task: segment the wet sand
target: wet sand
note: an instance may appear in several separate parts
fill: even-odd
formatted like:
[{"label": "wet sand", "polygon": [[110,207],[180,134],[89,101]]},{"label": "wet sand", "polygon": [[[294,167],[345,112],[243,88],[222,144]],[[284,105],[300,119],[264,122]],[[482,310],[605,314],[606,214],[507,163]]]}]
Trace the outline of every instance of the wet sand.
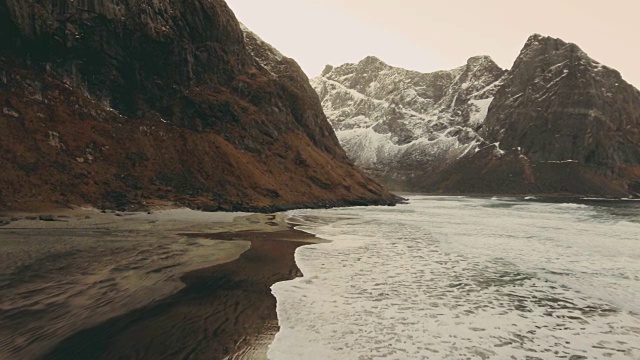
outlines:
[{"label": "wet sand", "polygon": [[295,230],[283,230],[275,232],[238,232],[211,234],[187,234],[191,238],[206,238],[216,240],[249,240],[252,246],[235,261],[190,272],[181,278],[187,287],[167,299],[108,321],[98,326],[81,332],[65,340],[42,359],[222,359],[242,350],[246,346],[250,346],[251,340],[262,334],[265,327],[277,332],[276,301],[269,288],[273,283],[295,278],[300,274],[293,257],[294,250],[303,243],[295,240],[311,236]]},{"label": "wet sand", "polygon": [[269,289],[274,282],[290,279],[299,275],[293,256],[296,247],[315,239],[310,235],[291,229],[280,215],[240,214],[215,216],[198,213],[176,211],[153,214],[104,214],[89,209],[87,214],[55,215],[58,221],[29,220],[25,217],[0,227],[0,245],[4,262],[0,267],[0,358],[23,359],[181,359],[264,358],[266,347],[277,330],[275,300]]}]

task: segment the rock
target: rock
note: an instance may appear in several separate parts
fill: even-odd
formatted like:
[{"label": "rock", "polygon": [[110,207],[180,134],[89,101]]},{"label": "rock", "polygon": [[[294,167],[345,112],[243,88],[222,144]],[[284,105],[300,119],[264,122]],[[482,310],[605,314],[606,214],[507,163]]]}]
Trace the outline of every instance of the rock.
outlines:
[{"label": "rock", "polygon": [[321,74],[323,77],[331,72],[334,68],[332,65],[326,65],[324,69]]},{"label": "rock", "polygon": [[588,357],[581,355],[571,355],[569,358],[569,360],[584,360],[588,359]]},{"label": "rock", "polygon": [[41,215],[37,218],[41,221],[58,221],[58,220],[55,216],[51,215]]}]

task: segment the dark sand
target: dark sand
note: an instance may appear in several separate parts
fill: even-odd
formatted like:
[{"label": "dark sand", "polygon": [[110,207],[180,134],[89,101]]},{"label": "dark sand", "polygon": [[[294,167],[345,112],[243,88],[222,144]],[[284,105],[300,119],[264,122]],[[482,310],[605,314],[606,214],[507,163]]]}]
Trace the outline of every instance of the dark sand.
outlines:
[{"label": "dark sand", "polygon": [[237,240],[250,241],[252,246],[234,261],[190,272],[180,278],[187,285],[178,292],[167,298],[108,320],[98,325],[79,332],[65,339],[41,359],[224,359],[246,348],[265,331],[277,332],[276,300],[269,289],[276,282],[292,279],[301,275],[295,263],[294,254],[296,248],[312,241],[314,236],[292,229],[269,232],[252,231],[180,234],[192,238],[233,241]]}]

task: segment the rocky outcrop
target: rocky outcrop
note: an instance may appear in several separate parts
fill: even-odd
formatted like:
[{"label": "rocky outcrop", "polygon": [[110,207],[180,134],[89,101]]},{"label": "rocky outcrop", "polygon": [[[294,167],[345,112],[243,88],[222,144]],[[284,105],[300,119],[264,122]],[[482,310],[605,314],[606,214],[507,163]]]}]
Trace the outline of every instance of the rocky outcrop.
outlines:
[{"label": "rocky outcrop", "polygon": [[[405,158],[414,159],[398,164],[400,169],[393,168],[376,158],[375,162],[401,177],[403,181],[394,180],[388,184],[407,190],[463,194],[541,194],[619,197],[638,196],[640,190],[640,92],[624,81],[618,72],[591,59],[577,45],[535,34],[529,38],[510,71],[502,72],[484,62],[474,68],[472,60],[466,65],[467,73],[476,74],[476,86],[469,85],[470,80],[456,80],[449,89],[456,89],[447,96],[432,96],[440,102],[436,108],[415,112],[425,120],[413,120],[411,116],[401,115],[395,120],[401,124],[411,124],[415,130],[433,122],[433,118],[445,119],[440,128],[431,126],[410,139],[412,145],[449,137],[450,146],[411,148]],[[353,124],[353,128],[382,136],[386,134],[393,141],[395,133],[404,134],[389,128],[380,131],[384,117],[377,117],[378,112],[364,110],[360,119],[349,112],[361,107],[340,100],[342,90],[326,91],[326,87],[317,85],[331,80],[313,80],[316,90],[324,100],[323,104],[345,148],[357,163],[373,153],[349,146],[351,139],[342,135],[343,123]],[[429,94],[441,94],[442,82],[433,79],[423,86],[431,90]],[[394,79],[397,89],[392,92],[398,97],[407,81]],[[400,106],[406,110],[410,104],[400,101]],[[343,80],[339,80],[347,89],[351,85]],[[388,176],[380,176],[382,182],[388,182]],[[473,113],[476,105],[483,110]],[[333,113],[343,103],[346,107]],[[370,171],[372,175],[379,175],[379,171]],[[341,75],[340,79],[349,79],[347,75]],[[369,123],[361,118],[376,120]],[[379,75],[385,71],[374,70]]]},{"label": "rocky outcrop", "polygon": [[339,144],[305,75],[293,60],[284,57],[242,28],[223,0],[124,0],[64,0],[60,1],[0,0],[0,168],[0,208],[9,209],[47,205],[90,204],[103,207],[138,208],[159,200],[212,210],[250,209],[271,210],[303,206],[325,206],[351,204],[392,204],[396,199],[354,167]]}]

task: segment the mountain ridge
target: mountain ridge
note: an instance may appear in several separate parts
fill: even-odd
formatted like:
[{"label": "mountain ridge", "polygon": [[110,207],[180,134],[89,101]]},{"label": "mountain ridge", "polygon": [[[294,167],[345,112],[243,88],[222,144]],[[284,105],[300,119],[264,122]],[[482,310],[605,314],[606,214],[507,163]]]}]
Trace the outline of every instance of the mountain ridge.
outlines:
[{"label": "mountain ridge", "polygon": [[423,171],[415,168],[428,168],[434,171],[467,152],[475,150],[483,141],[474,129],[486,116],[488,100],[492,98],[495,83],[501,78],[504,71],[489,56],[471,57],[465,65],[454,69],[425,73],[390,66],[375,57],[368,57],[356,64],[347,64],[333,68],[322,77],[311,80],[322,101],[326,113],[347,153],[358,153],[364,155],[353,158],[356,163],[380,180],[393,187],[405,190],[404,178],[413,178]]},{"label": "mountain ridge", "polygon": [[[312,84],[320,96],[329,119],[347,153],[371,175],[396,190],[452,193],[500,193],[502,188],[509,193],[564,194],[620,197],[639,194],[640,134],[640,92],[622,79],[620,73],[593,60],[576,45],[535,33],[529,37],[511,69],[503,70],[488,56],[472,56],[465,65],[451,70],[423,73],[390,67],[380,60],[369,66],[372,56],[358,63],[326,68],[322,76],[312,79]],[[383,98],[369,89],[380,78],[385,78]],[[490,185],[507,176],[520,185],[510,187]],[[562,178],[567,173],[579,180],[574,188]],[[487,167],[469,166],[469,157]],[[493,161],[486,157],[506,155],[504,161]],[[385,101],[375,106],[367,105],[376,101]],[[404,75],[392,78],[388,72]],[[566,164],[558,166],[544,165],[549,163]],[[414,97],[402,95],[414,92]],[[392,121],[395,126],[383,126]],[[428,79],[422,83],[414,79]],[[516,161],[507,160],[512,155]],[[367,74],[365,81],[360,74]]]}]

